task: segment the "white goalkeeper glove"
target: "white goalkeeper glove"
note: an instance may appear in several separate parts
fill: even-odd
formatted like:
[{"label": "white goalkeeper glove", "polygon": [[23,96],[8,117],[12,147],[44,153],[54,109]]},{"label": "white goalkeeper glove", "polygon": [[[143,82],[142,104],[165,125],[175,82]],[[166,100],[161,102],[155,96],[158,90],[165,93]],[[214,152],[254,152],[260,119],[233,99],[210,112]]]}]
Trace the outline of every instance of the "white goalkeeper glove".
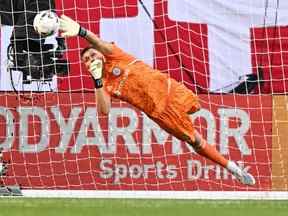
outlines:
[{"label": "white goalkeeper glove", "polygon": [[95,88],[101,88],[103,87],[102,78],[103,63],[102,60],[98,59],[94,59],[96,60],[93,60],[93,62],[91,62],[89,69],[89,71],[93,77],[94,78]]},{"label": "white goalkeeper glove", "polygon": [[60,26],[59,30],[62,31],[61,36],[64,37],[69,37],[78,36],[85,37],[87,34],[87,30],[79,25],[78,23],[69,17],[64,15],[62,15],[60,19]]}]

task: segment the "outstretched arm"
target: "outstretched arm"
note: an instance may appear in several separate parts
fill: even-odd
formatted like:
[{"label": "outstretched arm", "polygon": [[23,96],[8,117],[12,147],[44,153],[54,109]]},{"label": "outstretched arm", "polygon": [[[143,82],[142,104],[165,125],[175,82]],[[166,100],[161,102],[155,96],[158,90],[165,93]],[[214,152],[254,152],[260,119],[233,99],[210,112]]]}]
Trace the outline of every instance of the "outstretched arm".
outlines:
[{"label": "outstretched arm", "polygon": [[105,55],[106,54],[110,54],[112,50],[112,44],[102,40],[97,35],[90,31],[82,27],[75,21],[69,17],[62,15],[60,19],[60,31],[62,31],[61,36],[65,37],[80,36],[84,38],[96,49]]},{"label": "outstretched arm", "polygon": [[110,54],[112,51],[112,44],[107,42],[100,39],[97,35],[90,31],[87,31],[87,35],[84,38],[96,49],[105,55],[106,54]]},{"label": "outstretched arm", "polygon": [[[80,36],[84,38],[89,42],[90,42],[93,47],[105,55],[106,54],[110,54],[112,50],[112,44],[111,44],[100,39],[97,35],[92,32],[87,30],[79,25],[77,22],[66,16],[62,15],[60,19],[60,26],[61,36],[66,37]],[[97,103],[97,108],[98,112],[106,115],[109,113],[111,105],[111,98],[102,87],[103,87],[102,78],[103,64],[102,60],[96,59],[91,62],[88,68],[88,70],[92,76],[95,84],[95,91]]]}]

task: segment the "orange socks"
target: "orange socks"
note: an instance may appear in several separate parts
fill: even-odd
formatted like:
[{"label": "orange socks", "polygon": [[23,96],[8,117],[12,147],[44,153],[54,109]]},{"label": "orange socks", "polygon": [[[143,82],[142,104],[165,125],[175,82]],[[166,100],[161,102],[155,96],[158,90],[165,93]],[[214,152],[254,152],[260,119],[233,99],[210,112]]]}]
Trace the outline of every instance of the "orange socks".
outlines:
[{"label": "orange socks", "polygon": [[199,133],[195,131],[195,137],[196,139],[195,143],[197,147],[196,149],[195,147],[196,152],[202,156],[209,159],[214,162],[226,168],[228,163],[228,160],[219,153],[216,149],[216,148],[210,145],[203,139]]},{"label": "orange socks", "polygon": [[[222,166],[226,168],[228,163],[228,160],[221,155],[217,150],[206,142],[207,141],[204,141],[199,149],[197,149],[197,153],[205,157]],[[205,145],[204,143],[205,142]]]}]

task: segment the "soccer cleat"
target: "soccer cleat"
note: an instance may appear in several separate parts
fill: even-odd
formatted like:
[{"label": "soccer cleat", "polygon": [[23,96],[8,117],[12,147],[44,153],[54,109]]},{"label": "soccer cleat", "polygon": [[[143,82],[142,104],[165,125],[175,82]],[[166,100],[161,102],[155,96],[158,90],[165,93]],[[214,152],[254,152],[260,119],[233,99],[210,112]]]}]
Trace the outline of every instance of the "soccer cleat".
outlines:
[{"label": "soccer cleat", "polygon": [[245,170],[240,168],[240,167],[236,165],[236,163],[232,161],[228,161],[227,168],[232,174],[234,176],[243,184],[248,185],[254,185],[256,182],[253,176]]},{"label": "soccer cleat", "polygon": [[233,173],[233,174],[241,183],[246,185],[250,185],[250,186],[255,184],[256,183],[255,179],[252,175],[247,172],[243,170],[242,169],[240,173],[236,172]]}]

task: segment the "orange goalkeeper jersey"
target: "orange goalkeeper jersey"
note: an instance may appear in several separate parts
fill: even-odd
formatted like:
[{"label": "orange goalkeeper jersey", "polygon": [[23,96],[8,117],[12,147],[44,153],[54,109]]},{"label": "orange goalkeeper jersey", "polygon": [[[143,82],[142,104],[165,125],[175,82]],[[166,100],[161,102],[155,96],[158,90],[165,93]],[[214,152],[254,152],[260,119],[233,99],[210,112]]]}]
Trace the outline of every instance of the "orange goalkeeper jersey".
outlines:
[{"label": "orange goalkeeper jersey", "polygon": [[166,74],[152,68],[145,63],[124,52],[114,44],[113,49],[111,54],[105,55],[106,61],[104,65],[104,76],[103,78],[106,91],[112,96],[127,102],[144,112],[164,129],[175,136],[183,140],[189,138],[194,140],[193,131],[193,126],[189,118],[188,113],[192,113],[200,109],[197,97],[188,89],[182,84],[171,78]]}]

